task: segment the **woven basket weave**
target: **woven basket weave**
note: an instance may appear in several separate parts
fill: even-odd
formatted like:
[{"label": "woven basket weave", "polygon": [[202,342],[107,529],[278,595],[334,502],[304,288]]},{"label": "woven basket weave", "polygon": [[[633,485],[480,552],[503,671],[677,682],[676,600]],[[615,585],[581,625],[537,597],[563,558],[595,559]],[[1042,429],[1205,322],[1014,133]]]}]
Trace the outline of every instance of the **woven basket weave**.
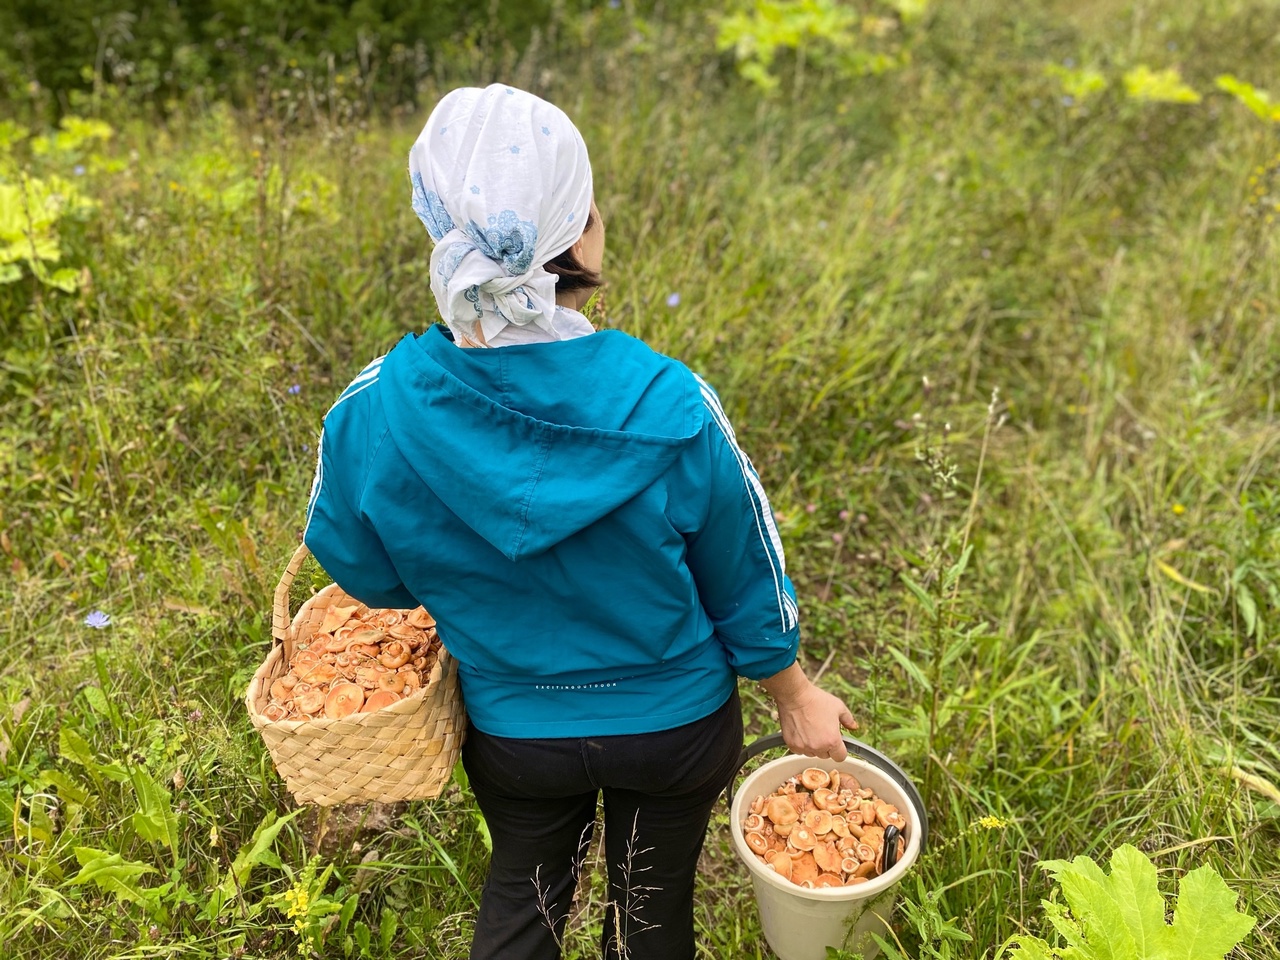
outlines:
[{"label": "woven basket weave", "polygon": [[449,780],[466,732],[466,718],[457,676],[457,662],[442,648],[423,687],[404,699],[376,711],[336,719],[288,720],[272,721],[263,716],[272,682],[287,672],[295,641],[315,635],[329,607],[359,603],[333,583],[307,600],[292,619],[289,610],[289,590],[309,551],[303,544],[290,561],[275,592],[273,608],[273,637],[277,642],[251,680],[245,698],[246,707],[288,789],[298,802],[328,806],[347,803],[390,802],[437,797]]}]

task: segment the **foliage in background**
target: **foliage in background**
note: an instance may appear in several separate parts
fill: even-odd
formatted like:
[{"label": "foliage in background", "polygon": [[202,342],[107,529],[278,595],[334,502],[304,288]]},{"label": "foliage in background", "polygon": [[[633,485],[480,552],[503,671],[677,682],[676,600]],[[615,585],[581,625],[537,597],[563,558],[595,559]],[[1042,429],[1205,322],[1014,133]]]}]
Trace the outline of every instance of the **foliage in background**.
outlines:
[{"label": "foliage in background", "polygon": [[[489,852],[464,777],[440,799],[373,822],[357,841],[291,805],[239,703],[269,644],[269,592],[297,542],[321,416],[346,381],[405,332],[432,323],[425,236],[410,208],[403,159],[432,100],[449,85],[506,79],[560,102],[585,132],[608,230],[607,287],[591,315],[684,360],[716,385],[770,493],[803,605],[803,657],[812,675],[850,700],[867,740],[895,757],[924,788],[935,842],[905,886],[888,956],[993,958],[1013,936],[1054,938],[1043,860],[1108,857],[1131,842],[1174,884],[1210,866],[1257,922],[1236,952],[1280,960],[1280,772],[1277,626],[1280,622],[1280,275],[1276,258],[1280,168],[1268,95],[1279,83],[1255,4],[965,2],[934,5],[910,27],[910,60],[855,81],[812,40],[774,55],[775,97],[734,73],[706,10],[604,5],[552,15],[523,48],[482,30],[433,46],[430,69],[378,43],[298,58],[315,37],[253,34],[223,51],[247,66],[238,101],[209,102],[236,70],[183,91],[114,72],[115,22],[96,69],[67,28],[71,86],[29,93],[20,63],[16,122],[3,127],[5,186],[40,180],[54,195],[93,203],[41,229],[57,260],[17,258],[0,289],[0,772],[0,954],[18,959],[149,957],[463,957]],[[765,956],[745,870],[734,861],[724,811],[716,812],[694,909],[703,957]],[[570,957],[596,951],[604,886],[597,868],[583,882],[567,940]],[[743,685],[751,733],[775,727],[768,703]],[[1134,99],[1122,78],[1142,64],[1161,95]],[[51,288],[37,271],[75,271],[75,290]],[[152,43],[159,19],[123,25]],[[29,248],[35,221],[23,214],[17,230]],[[1202,102],[1167,102],[1182,83]]]},{"label": "foliage in background", "polygon": [[796,57],[795,76],[802,77],[805,62],[821,70],[833,71],[850,79],[869,74],[880,74],[909,63],[909,48],[902,35],[907,24],[924,14],[928,0],[885,0],[875,9],[860,14],[854,6],[832,0],[753,0],[742,9],[731,10],[717,17],[717,49],[733,50],[739,73],[765,92],[775,92],[781,83],[774,69],[779,50],[790,50]]}]

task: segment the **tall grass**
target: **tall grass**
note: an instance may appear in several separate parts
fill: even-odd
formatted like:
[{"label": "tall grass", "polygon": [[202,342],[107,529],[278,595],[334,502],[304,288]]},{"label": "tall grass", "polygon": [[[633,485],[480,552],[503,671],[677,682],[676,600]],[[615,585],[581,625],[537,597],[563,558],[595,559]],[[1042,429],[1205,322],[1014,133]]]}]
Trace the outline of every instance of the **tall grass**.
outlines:
[{"label": "tall grass", "polygon": [[[1218,868],[1259,923],[1237,954],[1280,959],[1279,622],[1280,612],[1279,242],[1248,178],[1277,151],[1276,133],[1221,95],[1194,106],[1132,103],[1114,86],[1084,110],[1063,105],[1046,62],[1178,64],[1202,90],[1222,71],[1280,91],[1261,4],[1098,3],[948,3],[930,19],[907,69],[856,81],[807,74],[802,90],[761,98],[714,56],[704,22],[656,19],[603,43],[582,20],[514,62],[478,48],[466,68],[441,69],[436,89],[503,76],[553,97],[577,120],[591,149],[608,238],[606,290],[593,315],[685,361],[717,386],[772,495],[805,619],[804,660],[855,707],[864,735],[925,783],[935,847],[917,870],[933,910],[970,937],[949,955],[994,958],[1012,933],[1045,933],[1043,858],[1106,854],[1126,841],[1153,855],[1167,883],[1201,862]],[[116,115],[115,170],[91,169],[84,186],[102,205],[89,225],[67,229],[67,259],[90,268],[92,283],[70,297],[21,282],[0,287],[1,545],[9,574],[0,586],[0,952],[9,957],[296,956],[300,941],[324,955],[463,957],[486,862],[485,839],[464,781],[355,844],[325,843],[303,817],[289,821],[249,867],[235,861],[290,803],[239,706],[244,685],[267,650],[269,590],[298,540],[321,415],[346,381],[405,332],[433,323],[425,235],[409,208],[403,160],[426,110],[375,121],[276,103],[248,115],[205,107],[158,122]],[[713,822],[697,896],[700,949],[705,957],[768,957],[723,812]],[[600,870],[585,877],[566,945],[569,956],[593,955],[605,896]],[[117,888],[81,881],[86,848],[152,868]],[[929,933],[903,928],[903,947],[917,956],[947,956]],[[743,686],[753,732],[772,729],[767,703]],[[298,914],[298,889],[349,912]],[[902,584],[906,576],[941,605],[934,616]],[[83,625],[93,608],[111,615],[106,629]],[[209,903],[233,875],[226,905]]]}]

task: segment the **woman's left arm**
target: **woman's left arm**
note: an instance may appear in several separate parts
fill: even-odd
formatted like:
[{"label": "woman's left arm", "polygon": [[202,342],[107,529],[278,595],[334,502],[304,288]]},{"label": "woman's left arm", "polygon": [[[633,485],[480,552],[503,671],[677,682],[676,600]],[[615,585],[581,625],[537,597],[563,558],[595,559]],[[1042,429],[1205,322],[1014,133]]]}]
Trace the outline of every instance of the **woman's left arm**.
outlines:
[{"label": "woman's left arm", "polygon": [[327,422],[319,440],[316,473],[308,506],[304,542],[324,569],[344,591],[369,606],[405,609],[417,607],[419,603],[407,589],[375,530],[358,512],[354,505],[359,501],[349,496],[356,481],[331,452],[332,447],[341,445],[341,425],[335,438],[331,432],[331,424]]}]

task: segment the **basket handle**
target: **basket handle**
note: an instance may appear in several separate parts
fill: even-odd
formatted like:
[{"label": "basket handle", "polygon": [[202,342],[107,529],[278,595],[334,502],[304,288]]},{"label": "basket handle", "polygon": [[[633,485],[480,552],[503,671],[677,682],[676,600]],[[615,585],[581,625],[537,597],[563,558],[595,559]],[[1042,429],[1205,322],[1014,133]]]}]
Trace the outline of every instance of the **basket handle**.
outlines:
[{"label": "basket handle", "polygon": [[275,590],[273,601],[272,635],[276,643],[283,645],[284,661],[288,664],[292,655],[292,639],[290,635],[292,619],[289,607],[289,593],[294,580],[306,558],[310,555],[309,549],[304,543],[299,545],[286,567]]}]

